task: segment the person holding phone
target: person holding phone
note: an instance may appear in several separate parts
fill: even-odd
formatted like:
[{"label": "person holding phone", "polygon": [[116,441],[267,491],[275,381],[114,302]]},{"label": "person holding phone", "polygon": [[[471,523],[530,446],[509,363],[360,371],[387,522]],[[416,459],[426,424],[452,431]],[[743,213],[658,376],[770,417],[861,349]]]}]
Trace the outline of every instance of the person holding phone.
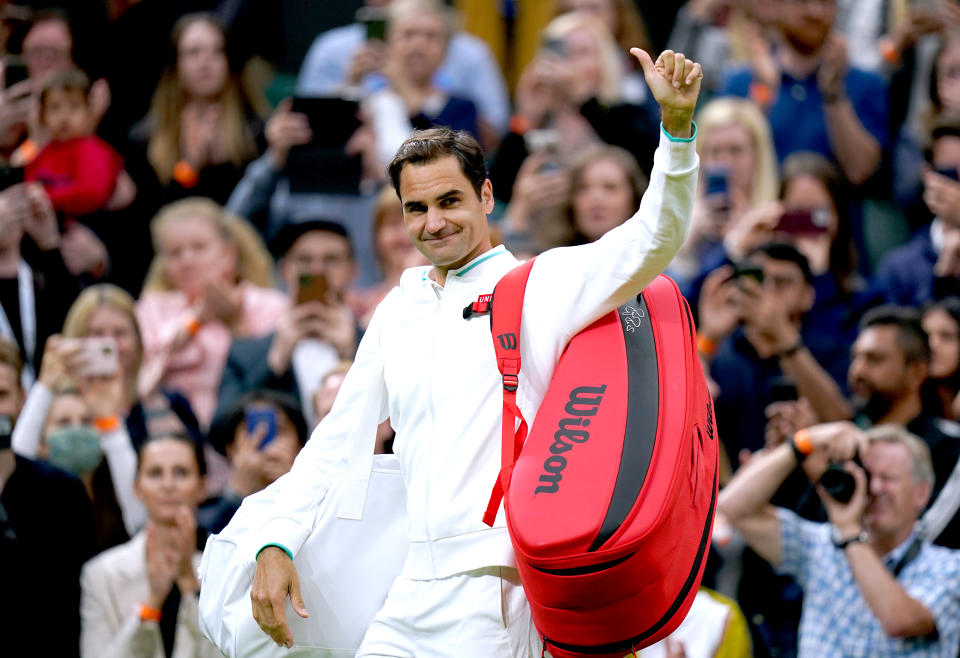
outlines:
[{"label": "person holding phone", "polygon": [[231,409],[242,394],[251,390],[273,390],[285,393],[299,400],[306,416],[312,421],[311,396],[325,373],[342,359],[352,359],[356,350],[358,331],[356,321],[345,299],[355,271],[351,244],[343,225],[325,220],[315,220],[286,226],[272,244],[275,253],[279,254],[279,270],[283,284],[290,293],[292,303],[279,314],[275,331],[261,337],[233,338],[219,386],[216,417],[221,418]]},{"label": "person holding phone", "polygon": [[198,511],[198,523],[210,532],[218,533],[226,526],[246,496],[260,491],[289,471],[295,459],[308,437],[307,425],[298,399],[281,392],[266,389],[252,391],[240,397],[236,402],[212,428],[209,439],[214,448],[229,460],[231,467],[231,477],[225,490],[216,498],[205,502]]}]

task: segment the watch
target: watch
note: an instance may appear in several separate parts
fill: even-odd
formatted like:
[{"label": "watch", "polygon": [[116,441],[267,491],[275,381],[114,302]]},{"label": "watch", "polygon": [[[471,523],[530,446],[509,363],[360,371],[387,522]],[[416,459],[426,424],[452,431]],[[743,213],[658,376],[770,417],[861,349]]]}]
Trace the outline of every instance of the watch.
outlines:
[{"label": "watch", "polygon": [[847,538],[844,538],[838,527],[832,527],[831,532],[831,538],[833,543],[837,548],[842,550],[851,544],[861,542],[866,543],[868,540],[868,533],[863,529],[857,534]]}]

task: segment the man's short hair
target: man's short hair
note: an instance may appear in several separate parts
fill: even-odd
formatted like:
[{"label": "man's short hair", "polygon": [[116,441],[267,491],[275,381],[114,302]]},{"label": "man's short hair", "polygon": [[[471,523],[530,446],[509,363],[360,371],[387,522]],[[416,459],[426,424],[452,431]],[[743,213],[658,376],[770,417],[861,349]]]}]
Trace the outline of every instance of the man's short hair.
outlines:
[{"label": "man's short hair", "polygon": [[960,138],[960,113],[954,111],[952,112],[946,112],[937,117],[930,128],[924,148],[924,157],[927,162],[933,163],[933,151],[935,143],[942,138]]},{"label": "man's short hair", "polygon": [[20,355],[20,351],[16,344],[4,338],[0,338],[0,365],[5,365],[12,368],[15,372],[17,386],[19,387],[21,379],[23,364]]},{"label": "man's short hair", "polygon": [[77,92],[82,94],[86,100],[88,99],[91,86],[90,80],[86,73],[76,68],[72,68],[55,72],[49,75],[45,80],[40,92],[39,98],[41,113],[45,107],[50,91],[59,90],[66,92]]},{"label": "man's short hair", "polygon": [[931,456],[929,448],[924,441],[901,426],[893,424],[882,424],[870,428],[865,432],[871,444],[878,443],[886,443],[903,445],[912,456],[912,475],[915,482],[928,484],[932,489],[935,479]]},{"label": "man's short hair", "polygon": [[442,0],[393,0],[387,10],[388,23],[393,22],[402,16],[408,14],[420,14],[424,13],[438,15],[443,21],[445,37],[449,41],[457,29],[457,12]]},{"label": "man's short hair", "polygon": [[920,311],[914,308],[891,305],[884,305],[872,309],[865,314],[860,323],[860,332],[872,327],[891,326],[897,328],[897,337],[896,342],[903,352],[907,363],[919,361],[929,362],[931,355],[928,337],[922,326]]},{"label": "man's short hair", "polygon": [[751,249],[746,255],[746,260],[750,260],[754,256],[758,254],[762,254],[773,260],[790,262],[795,264],[800,270],[807,284],[813,284],[813,275],[807,259],[803,254],[790,244],[778,242],[769,242]]},{"label": "man's short hair", "polygon": [[348,253],[351,259],[354,257],[352,244],[348,233],[343,223],[332,219],[317,218],[298,222],[289,222],[284,225],[270,242],[269,249],[276,259],[284,257],[298,239],[307,233],[314,231],[321,231],[337,235],[343,238],[347,244]]},{"label": "man's short hair", "polygon": [[447,156],[456,156],[462,172],[470,182],[479,199],[483,185],[488,176],[483,151],[476,139],[467,131],[454,131],[446,127],[435,127],[429,129],[416,131],[403,142],[387,169],[393,186],[400,198],[400,175],[405,164],[418,165],[426,164]]}]

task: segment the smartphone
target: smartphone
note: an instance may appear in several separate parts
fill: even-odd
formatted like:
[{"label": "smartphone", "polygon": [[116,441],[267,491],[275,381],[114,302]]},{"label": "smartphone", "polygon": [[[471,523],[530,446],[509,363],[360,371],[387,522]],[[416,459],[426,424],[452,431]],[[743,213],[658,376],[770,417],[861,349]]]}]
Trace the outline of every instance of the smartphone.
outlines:
[{"label": "smartphone", "polygon": [[330,193],[352,195],[358,194],[363,171],[361,154],[347,155],[346,144],[361,126],[358,101],[335,97],[294,97],[292,103],[292,111],[306,114],[312,133],[312,139],[309,144],[294,146],[290,151],[285,168],[291,193],[317,194]]},{"label": "smartphone", "polygon": [[81,339],[85,363],[82,373],[87,376],[112,376],[117,374],[119,366],[117,344],[114,338],[107,337],[91,337]]},{"label": "smartphone", "polygon": [[757,283],[762,285],[764,281],[764,272],[762,267],[748,263],[735,265],[733,279],[748,278],[755,280]]},{"label": "smartphone", "polygon": [[829,213],[821,209],[811,210],[786,210],[779,220],[774,230],[778,232],[797,235],[809,235],[826,233],[829,229]]},{"label": "smartphone", "polygon": [[264,408],[256,408],[245,411],[246,432],[252,436],[260,426],[266,425],[267,431],[260,443],[259,448],[261,451],[276,438],[276,415],[274,409]]},{"label": "smartphone", "polygon": [[548,153],[555,153],[559,150],[561,142],[560,132],[555,129],[532,129],[524,133],[524,144],[529,154]]},{"label": "smartphone", "polygon": [[3,68],[4,72],[4,86],[6,90],[14,85],[27,79],[29,76],[27,68],[25,64],[20,58],[12,56],[8,56],[3,59],[4,64]]},{"label": "smartphone", "polygon": [[940,175],[951,179],[955,181],[960,181],[960,169],[956,165],[951,167],[937,167],[935,170],[936,173]]},{"label": "smartphone", "polygon": [[325,275],[321,274],[316,275],[306,274],[300,274],[298,281],[297,300],[297,305],[315,301],[325,302],[329,288]]},{"label": "smartphone", "polygon": [[386,34],[386,13],[382,8],[374,7],[362,7],[357,10],[355,18],[357,22],[363,24],[366,30],[366,39],[384,41]]},{"label": "smartphone", "polygon": [[712,168],[707,171],[706,182],[706,196],[727,196],[729,185],[729,170],[725,168]]},{"label": "smartphone", "polygon": [[769,393],[771,402],[794,401],[798,401],[798,392],[796,384],[790,379],[784,376],[780,376],[773,379],[770,383]]},{"label": "smartphone", "polygon": [[552,37],[544,40],[543,45],[543,50],[552,55],[563,58],[567,58],[568,54],[567,47],[565,39],[561,37]]},{"label": "smartphone", "polygon": [[11,446],[11,441],[13,426],[14,424],[12,416],[8,415],[0,415],[0,450],[9,449]]}]

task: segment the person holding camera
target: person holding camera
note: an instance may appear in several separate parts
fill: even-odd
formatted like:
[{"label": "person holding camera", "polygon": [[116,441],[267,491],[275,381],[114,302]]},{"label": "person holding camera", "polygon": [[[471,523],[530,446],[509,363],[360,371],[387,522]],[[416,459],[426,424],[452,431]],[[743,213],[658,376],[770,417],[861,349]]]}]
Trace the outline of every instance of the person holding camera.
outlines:
[{"label": "person holding camera", "polygon": [[[918,531],[917,522],[929,499],[934,479],[929,450],[924,442],[900,427],[885,424],[864,432],[848,421],[813,426],[794,435],[791,440],[757,456],[741,469],[721,493],[717,510],[744,535],[747,544],[779,571],[796,577],[804,593],[798,652],[799,658],[862,655],[911,656],[956,656],[960,647],[960,552],[932,545]],[[815,483],[830,522],[821,524],[804,520],[791,511],[770,505],[771,497],[799,464],[810,481]],[[849,500],[844,503],[830,495],[821,479],[828,468],[847,474],[853,485]],[[853,460],[859,456],[862,467]]]}]

